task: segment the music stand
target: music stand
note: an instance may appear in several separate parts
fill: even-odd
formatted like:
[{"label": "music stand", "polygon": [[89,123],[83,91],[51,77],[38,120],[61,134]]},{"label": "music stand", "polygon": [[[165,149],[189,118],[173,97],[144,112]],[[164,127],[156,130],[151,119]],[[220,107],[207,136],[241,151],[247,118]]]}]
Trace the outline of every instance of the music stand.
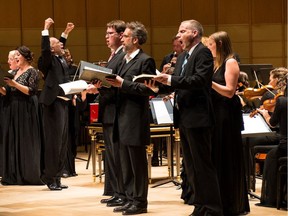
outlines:
[{"label": "music stand", "polygon": [[166,101],[166,102],[161,99],[163,98],[154,98],[150,100],[150,106],[154,123],[158,125],[165,124],[169,124],[170,126],[170,150],[171,148],[170,155],[170,177],[168,180],[164,180],[157,183],[150,188],[154,188],[171,182],[176,186],[180,186],[180,183],[174,179],[174,159],[173,161],[174,156],[173,149],[174,149],[173,140],[174,135],[173,137],[174,132],[173,127],[173,106],[171,100]]}]

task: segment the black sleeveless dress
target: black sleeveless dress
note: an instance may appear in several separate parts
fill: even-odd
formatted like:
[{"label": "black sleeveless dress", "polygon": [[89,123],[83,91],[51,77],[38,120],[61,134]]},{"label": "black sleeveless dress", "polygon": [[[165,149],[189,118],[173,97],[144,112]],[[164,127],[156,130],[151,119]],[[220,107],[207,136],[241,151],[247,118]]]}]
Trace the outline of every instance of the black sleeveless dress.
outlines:
[{"label": "black sleeveless dress", "polygon": [[[241,108],[241,103],[238,96],[234,95],[232,98],[228,98],[219,94],[214,90],[212,90],[212,99],[215,113],[216,123],[213,134],[212,141],[212,153],[213,161],[216,167],[218,176],[224,215],[235,215],[250,211],[245,173],[245,169],[243,151],[241,132],[243,129],[243,122]],[[226,84],[225,79],[225,75],[226,61],[213,75],[213,81],[224,86]]]}]

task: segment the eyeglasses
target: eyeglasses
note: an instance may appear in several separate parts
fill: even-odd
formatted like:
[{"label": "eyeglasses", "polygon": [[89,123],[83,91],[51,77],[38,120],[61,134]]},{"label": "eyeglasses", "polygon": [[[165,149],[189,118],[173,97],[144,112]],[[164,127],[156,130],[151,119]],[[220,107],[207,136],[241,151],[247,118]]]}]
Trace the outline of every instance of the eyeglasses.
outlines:
[{"label": "eyeglasses", "polygon": [[117,32],[106,32],[105,36],[109,36],[109,37],[113,35],[113,34],[117,34]]}]

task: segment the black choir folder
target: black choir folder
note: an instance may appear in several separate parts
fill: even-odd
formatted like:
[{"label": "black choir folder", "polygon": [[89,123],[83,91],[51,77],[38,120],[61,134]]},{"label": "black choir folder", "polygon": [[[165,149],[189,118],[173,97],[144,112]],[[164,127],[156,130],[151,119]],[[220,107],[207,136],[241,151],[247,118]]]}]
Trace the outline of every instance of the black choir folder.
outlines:
[{"label": "black choir folder", "polygon": [[106,80],[106,78],[116,78],[116,74],[112,74],[112,69],[107,68],[93,64],[88,62],[82,61],[80,61],[79,78],[80,80],[84,80],[89,82],[93,80],[98,80],[102,81],[102,86],[105,87],[110,88],[111,86]]},{"label": "black choir folder", "polygon": [[15,71],[11,70],[8,71],[8,72],[4,70],[1,68],[0,69],[0,76],[1,74],[0,82],[0,86],[5,86],[7,85],[5,81],[3,80],[6,79],[13,79],[14,77]]},{"label": "black choir folder", "polygon": [[156,124],[173,124],[173,100],[163,101],[162,98],[153,98],[149,101],[150,103],[150,107],[152,115],[153,121]]}]

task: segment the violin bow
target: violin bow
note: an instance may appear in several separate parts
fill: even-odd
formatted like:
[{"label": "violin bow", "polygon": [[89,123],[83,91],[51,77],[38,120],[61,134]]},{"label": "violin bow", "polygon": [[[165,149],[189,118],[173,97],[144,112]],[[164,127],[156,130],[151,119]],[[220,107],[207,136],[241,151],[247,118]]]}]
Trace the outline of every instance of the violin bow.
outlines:
[{"label": "violin bow", "polygon": [[275,93],[274,93],[268,88],[264,85],[260,83],[258,84],[262,85],[260,86],[264,88],[274,96],[276,96]]},{"label": "violin bow", "polygon": [[258,88],[260,88],[260,82],[259,81],[255,70],[253,70],[253,71],[257,85],[258,85]]}]

